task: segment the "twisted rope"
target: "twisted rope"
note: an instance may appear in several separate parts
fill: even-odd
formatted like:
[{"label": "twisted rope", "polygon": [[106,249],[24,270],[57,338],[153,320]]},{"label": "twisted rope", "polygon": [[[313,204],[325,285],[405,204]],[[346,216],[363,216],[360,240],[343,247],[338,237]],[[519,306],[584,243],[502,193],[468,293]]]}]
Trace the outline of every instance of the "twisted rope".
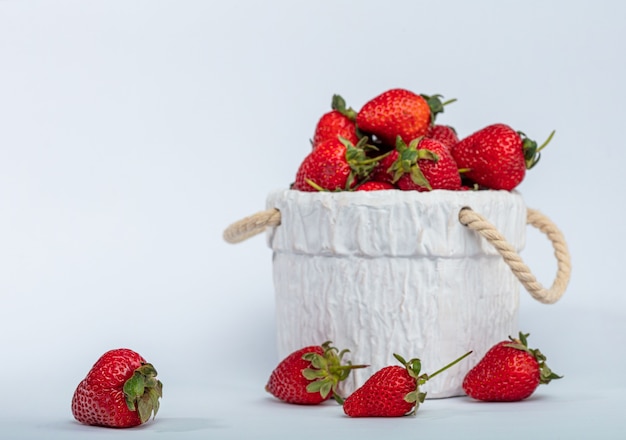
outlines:
[{"label": "twisted rope", "polygon": [[264,231],[268,227],[278,226],[281,221],[280,211],[276,209],[269,209],[244,218],[230,225],[223,233],[223,237],[226,242],[233,244],[241,242]]},{"label": "twisted rope", "polygon": [[557,260],[557,273],[552,286],[548,289],[544,288],[537,280],[528,266],[524,263],[519,255],[494,226],[483,217],[467,206],[459,211],[459,222],[478,233],[493,245],[516,276],[533,298],[545,304],[552,304],[559,300],[565,291],[570,279],[571,271],[570,255],[563,234],[548,218],[536,210],[527,209],[527,223],[537,228],[548,237],[554,247],[554,254]]}]

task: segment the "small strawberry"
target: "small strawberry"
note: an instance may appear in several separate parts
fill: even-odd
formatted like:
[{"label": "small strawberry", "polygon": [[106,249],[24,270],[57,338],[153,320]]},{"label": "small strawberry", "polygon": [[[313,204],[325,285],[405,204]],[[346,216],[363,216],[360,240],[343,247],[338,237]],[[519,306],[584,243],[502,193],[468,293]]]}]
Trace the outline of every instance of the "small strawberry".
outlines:
[{"label": "small strawberry", "polygon": [[342,359],[347,350],[339,351],[328,342],[318,346],[308,346],[295,351],[282,360],[272,372],[266,385],[265,390],[280,400],[294,404],[313,405],[322,403],[332,397],[341,403],[343,400],[336,390],[338,383],[346,379],[352,369],[365,367],[365,365],[353,365],[349,362],[342,364]]},{"label": "small strawberry", "polygon": [[354,191],[373,191],[384,190],[397,189],[394,185],[388,182],[370,180],[359,185]]},{"label": "small strawberry", "polygon": [[562,378],[552,372],[545,362],[546,358],[538,349],[528,349],[527,339],[528,335],[520,332],[519,339],[513,339],[502,341],[492,347],[478,364],[467,373],[462,385],[465,392],[474,399],[486,401],[517,401],[529,398],[540,384],[548,384],[551,380]]},{"label": "small strawberry", "polygon": [[482,187],[497,190],[512,190],[518,186],[524,178],[527,169],[531,169],[538,161],[540,157],[540,151],[551,141],[554,131],[539,148],[536,142],[529,139],[523,134],[504,124],[494,124],[484,128],[461,140],[452,149],[452,154],[459,167],[467,170],[463,175]]},{"label": "small strawberry", "polygon": [[332,111],[325,113],[317,123],[312,141],[313,149],[322,142],[328,139],[337,139],[339,136],[345,138],[353,144],[357,143],[359,139],[356,129],[356,112],[351,108],[346,108],[345,100],[340,95],[334,95],[331,104]]},{"label": "small strawberry", "polygon": [[424,373],[420,374],[421,366],[421,361],[416,358],[406,361],[400,355],[394,354],[394,357],[404,366],[388,366],[383,368],[370,377],[366,382],[346,399],[343,405],[344,413],[351,417],[396,417],[413,414],[418,410],[419,404],[424,402],[427,393],[420,391],[419,387],[435,376],[459,362],[472,353],[469,352],[430,375]]},{"label": "small strawberry", "polygon": [[394,173],[392,167],[398,158],[398,151],[394,149],[380,159],[370,173],[369,178],[374,181],[386,182],[392,184],[393,184],[394,180]]},{"label": "small strawberry", "polygon": [[321,142],[308,154],[300,165],[292,189],[311,192],[318,191],[339,191],[352,189],[365,177],[366,177],[378,162],[379,158],[367,158],[365,150],[368,138],[364,137],[355,145],[343,138],[335,139],[331,138]]},{"label": "small strawberry", "polygon": [[439,141],[447,147],[451,148],[458,143],[459,139],[455,130],[452,126],[435,124],[430,127],[425,137]]},{"label": "small strawberry", "polygon": [[414,139],[427,134],[429,128],[434,122],[437,113],[443,112],[444,105],[454,100],[442,103],[439,95],[430,96],[417,94],[405,89],[396,88],[388,90],[367,102],[357,114],[356,121],[358,129],[367,134],[374,135],[384,144],[394,146],[398,135],[408,144]]},{"label": "small strawberry", "polygon": [[132,427],[145,423],[153,413],[156,417],[159,407],[159,399],[162,395],[162,383],[156,379],[157,372],[151,364],[147,363],[143,357],[131,350],[122,348],[108,351],[99,358],[83,380],[79,384],[73,396],[71,408],[75,419],[83,424],[120,428]]},{"label": "small strawberry", "polygon": [[413,141],[407,146],[402,139],[398,138],[397,143],[398,158],[391,169],[394,173],[394,182],[402,190],[428,191],[436,189],[457,190],[461,189],[461,179],[457,165],[447,147],[440,142],[433,139],[419,138]]}]

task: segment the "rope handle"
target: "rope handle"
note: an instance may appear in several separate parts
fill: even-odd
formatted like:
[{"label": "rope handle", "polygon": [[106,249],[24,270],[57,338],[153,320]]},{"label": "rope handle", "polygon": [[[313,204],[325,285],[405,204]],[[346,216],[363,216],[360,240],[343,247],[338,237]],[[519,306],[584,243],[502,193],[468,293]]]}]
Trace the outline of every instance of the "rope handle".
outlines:
[{"label": "rope handle", "polygon": [[552,244],[557,262],[557,273],[552,286],[548,289],[544,288],[538,281],[513,247],[502,235],[495,226],[488,222],[485,218],[468,207],[463,207],[459,213],[459,220],[461,224],[475,231],[491,243],[503,258],[506,263],[533,298],[545,304],[553,304],[561,298],[565,291],[571,275],[571,265],[570,256],[564,236],[554,223],[547,217],[535,209],[527,209],[527,223],[538,229],[548,237]]},{"label": "rope handle", "polygon": [[281,219],[280,210],[273,208],[268,210],[259,212],[253,215],[244,218],[232,224],[224,231],[223,236],[225,241],[232,244],[236,244],[263,232],[268,227],[272,227],[280,225]]},{"label": "rope handle", "polygon": [[[545,304],[552,304],[559,300],[564,293],[569,282],[571,271],[570,255],[563,234],[550,219],[535,209],[527,209],[527,223],[543,232],[552,243],[557,261],[557,274],[551,287],[547,289],[540,284],[514,248],[491,223],[467,206],[459,211],[459,220],[461,224],[475,231],[493,245],[516,276],[533,298]],[[278,209],[272,208],[244,218],[230,225],[223,233],[223,237],[226,242],[233,244],[241,242],[263,232],[266,228],[281,225],[281,215]]]}]

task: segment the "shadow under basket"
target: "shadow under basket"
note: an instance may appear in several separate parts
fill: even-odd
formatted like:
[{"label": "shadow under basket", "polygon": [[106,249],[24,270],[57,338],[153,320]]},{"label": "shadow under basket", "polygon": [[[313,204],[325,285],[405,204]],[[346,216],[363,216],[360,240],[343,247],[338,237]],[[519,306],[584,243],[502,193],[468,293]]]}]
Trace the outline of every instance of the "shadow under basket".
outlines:
[{"label": "shadow under basket", "polygon": [[[432,373],[470,350],[473,354],[423,385],[429,399],[463,395],[462,384],[464,377],[492,345],[518,332],[519,288],[522,284],[535,299],[548,304],[556,302],[565,291],[570,275],[570,258],[563,235],[550,220],[538,211],[527,209],[521,195],[514,191],[443,191],[420,192],[395,190],[364,192],[309,193],[291,190],[277,190],[269,194],[265,210],[232,224],[223,234],[226,241],[236,244],[266,229],[268,244],[273,252],[273,274],[275,290],[277,343],[280,359],[302,347],[331,341],[336,348],[351,350],[345,357],[356,364],[368,364],[368,368],[353,370],[339,390],[345,397],[364,383],[374,372],[387,365],[399,365],[392,353],[398,353],[407,359],[417,357],[421,359],[423,372]],[[538,282],[518,255],[524,246],[527,223],[546,233],[553,245],[558,266],[554,284],[547,290]]]}]

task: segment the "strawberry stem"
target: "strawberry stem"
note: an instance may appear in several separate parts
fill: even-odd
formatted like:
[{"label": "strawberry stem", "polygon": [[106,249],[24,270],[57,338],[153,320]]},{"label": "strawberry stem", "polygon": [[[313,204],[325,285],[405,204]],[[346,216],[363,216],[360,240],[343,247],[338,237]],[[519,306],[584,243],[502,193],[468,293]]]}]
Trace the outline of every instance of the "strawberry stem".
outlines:
[{"label": "strawberry stem", "polygon": [[428,380],[429,379],[439,374],[444,371],[453,366],[468,356],[473,352],[469,351],[462,356],[453,361],[435,372],[429,375],[428,376]]},{"label": "strawberry stem", "polygon": [[350,107],[348,109],[345,100],[340,95],[336,94],[332,98],[331,104],[331,108],[339,112],[345,116],[349,119],[354,122],[356,119],[357,112]]},{"label": "strawberry stem", "polygon": [[552,139],[555,134],[555,130],[553,130],[548,137],[542,144],[542,145],[538,147],[536,151],[539,152],[548,145],[548,144]]},{"label": "strawberry stem", "polygon": [[456,99],[451,99],[444,102],[441,101],[442,95],[438,94],[432,95],[421,94],[420,96],[426,101],[431,111],[431,122],[430,120],[431,125],[434,125],[435,121],[437,115],[444,112],[444,106],[445,106],[456,101]]},{"label": "strawberry stem", "polygon": [[343,364],[343,356],[350,351],[346,349],[340,351],[332,345],[330,341],[327,341],[321,345],[323,350],[323,354],[312,352],[304,354],[302,358],[310,362],[310,366],[302,371],[302,375],[311,382],[307,385],[306,390],[312,393],[319,393],[324,399],[330,394],[338,404],[343,404],[344,398],[338,394],[336,387],[341,382],[345,380],[353,369],[368,367],[370,365],[354,365],[349,361]]},{"label": "strawberry stem", "polygon": [[427,393],[420,391],[420,386],[426,383],[431,378],[437,375],[451,367],[470,355],[473,351],[470,351],[452,362],[441,368],[431,375],[424,373],[420,374],[421,368],[421,362],[419,358],[414,358],[407,361],[401,356],[395,353],[392,355],[406,368],[408,375],[416,380],[416,386],[415,390],[408,393],[404,398],[406,402],[414,404],[413,410],[406,415],[415,415],[419,407],[420,403],[424,403]]}]

